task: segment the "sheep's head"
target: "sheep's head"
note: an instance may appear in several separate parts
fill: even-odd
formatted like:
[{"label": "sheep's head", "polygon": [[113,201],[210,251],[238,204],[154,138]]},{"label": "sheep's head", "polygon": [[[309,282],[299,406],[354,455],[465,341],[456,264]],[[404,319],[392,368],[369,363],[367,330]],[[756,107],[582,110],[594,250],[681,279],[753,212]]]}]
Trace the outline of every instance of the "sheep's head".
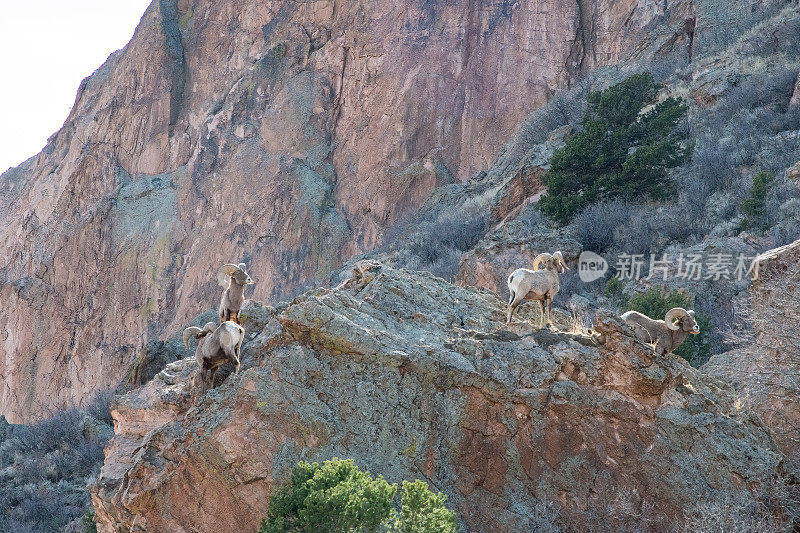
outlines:
[{"label": "sheep's head", "polygon": [[562,253],[559,251],[555,251],[552,255],[548,253],[540,253],[534,260],[532,270],[539,270],[541,265],[544,265],[544,269],[556,272],[556,273],[560,274],[569,269],[565,264]]},{"label": "sheep's head", "polygon": [[561,252],[557,251],[553,253],[552,258],[554,266],[558,273],[562,273],[566,270],[569,270],[565,263]]},{"label": "sheep's head", "polygon": [[239,285],[251,285],[254,283],[247,272],[245,263],[239,263],[238,265],[234,264],[226,264],[222,266],[218,273],[218,280],[221,286],[227,286],[227,279],[229,278]]},{"label": "sheep's head", "polygon": [[681,330],[695,335],[700,333],[699,325],[697,324],[693,310],[688,311],[682,308],[673,308],[668,311],[665,316],[665,322],[668,328],[674,331],[678,331]]}]

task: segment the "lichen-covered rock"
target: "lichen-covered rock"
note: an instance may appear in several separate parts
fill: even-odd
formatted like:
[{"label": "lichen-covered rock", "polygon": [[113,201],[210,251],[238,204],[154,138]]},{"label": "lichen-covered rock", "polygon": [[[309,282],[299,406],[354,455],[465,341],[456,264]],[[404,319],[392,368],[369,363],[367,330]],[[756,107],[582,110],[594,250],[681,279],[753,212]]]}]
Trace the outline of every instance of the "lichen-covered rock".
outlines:
[{"label": "lichen-covered rock", "polygon": [[[690,55],[691,39],[684,22],[697,9],[691,0],[580,3],[545,1],[476,3],[468,0],[408,2],[370,1],[259,2],[252,0],[153,0],[129,44],[81,83],[72,112],[41,153],[0,176],[0,300],[12,312],[0,314],[1,368],[5,386],[0,409],[12,422],[27,421],[56,407],[85,402],[95,389],[116,385],[138,357],[142,345],[175,330],[219,297],[213,274],[221,263],[246,260],[256,283],[252,296],[263,301],[284,297],[313,280],[324,279],[348,257],[374,248],[397,219],[422,204],[437,185],[465,180],[488,165],[525,116],[599,66],[651,58],[683,65]],[[497,207],[498,218],[537,186],[536,174],[526,170]]]},{"label": "lichen-covered rock", "polygon": [[612,316],[600,313],[591,337],[521,324],[505,329],[502,302],[490,292],[451,285],[429,274],[401,271],[371,261],[356,264],[352,276],[336,288],[312,290],[280,309],[262,308],[261,331],[252,331],[245,346],[246,368],[200,398],[189,384],[193,358],[172,363],[149,384],[118,398],[112,407],[116,430],[100,477],[90,490],[102,531],[251,531],[265,514],[269,497],[297,461],[351,456],[360,465],[391,480],[421,478],[445,493],[467,531],[531,531],[543,501],[552,504],[571,527],[584,528],[592,511],[619,500],[634,514],[647,508],[652,531],[673,525],[688,507],[724,487],[757,487],[778,472],[782,458],[765,428],[735,406],[733,392],[674,356],[659,357]]}]

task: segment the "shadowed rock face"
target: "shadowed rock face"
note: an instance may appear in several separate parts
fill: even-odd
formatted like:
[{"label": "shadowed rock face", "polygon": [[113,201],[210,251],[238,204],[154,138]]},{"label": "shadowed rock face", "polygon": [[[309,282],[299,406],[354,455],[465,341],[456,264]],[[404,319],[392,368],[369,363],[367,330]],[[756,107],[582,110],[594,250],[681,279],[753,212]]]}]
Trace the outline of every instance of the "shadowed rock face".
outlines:
[{"label": "shadowed rock face", "polygon": [[785,454],[800,465],[800,406],[797,401],[800,389],[800,315],[796,309],[800,300],[800,240],[791,244],[760,255],[759,278],[750,289],[750,318],[754,331],[754,338],[742,348],[716,355],[703,366],[704,371],[731,384],[735,388],[741,409],[753,410],[770,429],[775,439]]},{"label": "shadowed rock face", "polygon": [[777,472],[782,458],[764,427],[734,407],[734,393],[674,356],[660,357],[633,338],[628,327],[601,313],[595,338],[532,328],[522,323],[503,331],[503,303],[490,293],[452,285],[430,275],[400,271],[366,260],[355,265],[354,276],[335,289],[311,291],[278,310],[253,304],[249,307],[243,371],[199,399],[188,381],[196,366],[192,356],[176,361],[143,387],[118,398],[112,406],[116,435],[107,448],[102,475],[90,489],[102,531],[253,531],[266,512],[268,498],[297,461],[347,457],[394,482],[404,478],[422,478],[446,495],[468,531],[532,531],[542,501],[551,502],[566,522],[580,529],[611,504],[636,515],[645,512],[654,532],[672,527],[687,508],[721,488],[757,487]]},{"label": "shadowed rock face", "polygon": [[325,277],[351,254],[373,248],[397,217],[422,203],[434,187],[485,168],[523,117],[582,74],[598,66],[655,55],[679,65],[688,61],[691,41],[686,25],[694,8],[691,1],[569,3],[548,1],[477,3],[471,0],[395,2],[368,1],[258,2],[250,0],[155,0],[146,12],[131,42],[82,83],[70,116],[40,154],[0,176],[0,305],[0,336],[2,341],[0,410],[13,421],[27,420],[55,406],[82,401],[95,389],[118,383],[143,343],[173,330],[218,298],[213,273],[224,262],[245,260],[257,282],[253,297],[264,300],[291,293],[298,285]]}]

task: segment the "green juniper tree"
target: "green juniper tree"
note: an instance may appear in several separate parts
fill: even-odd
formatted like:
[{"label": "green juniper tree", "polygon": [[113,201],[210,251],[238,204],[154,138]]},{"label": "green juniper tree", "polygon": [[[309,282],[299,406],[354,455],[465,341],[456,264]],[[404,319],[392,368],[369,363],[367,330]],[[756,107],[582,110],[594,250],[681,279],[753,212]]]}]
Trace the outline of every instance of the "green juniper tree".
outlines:
[{"label": "green juniper tree", "polygon": [[[691,156],[691,146],[685,143],[686,135],[677,127],[687,112],[687,107],[680,99],[670,98],[656,104],[661,85],[655,83],[649,72],[635,75],[605,90],[591,92],[587,97],[588,106],[581,123],[581,129],[569,138],[565,147],[555,152],[550,160],[551,170],[543,179],[548,192],[539,202],[541,210],[551,218],[561,223],[568,223],[575,214],[596,200],[617,197],[647,197],[662,199],[668,196],[673,187],[667,176],[667,169],[682,166]],[[649,110],[643,111],[646,106],[652,106]]]},{"label": "green juniper tree", "polygon": [[770,185],[774,179],[774,174],[762,171],[754,175],[752,186],[747,197],[742,204],[742,211],[745,216],[742,225],[746,228],[756,227],[762,229],[766,229],[766,225],[764,222],[765,213],[766,197]]},{"label": "green juniper tree", "polygon": [[369,472],[359,470],[352,460],[342,460],[335,458],[321,464],[301,462],[293,468],[289,481],[274,494],[270,500],[267,518],[263,521],[258,533],[323,533],[384,531],[402,533],[455,533],[457,527],[455,514],[444,506],[446,495],[432,493],[425,482],[419,480],[412,482],[404,481],[402,486],[399,511],[395,508],[394,501],[398,488],[397,484],[390,484],[380,476],[374,479]]}]

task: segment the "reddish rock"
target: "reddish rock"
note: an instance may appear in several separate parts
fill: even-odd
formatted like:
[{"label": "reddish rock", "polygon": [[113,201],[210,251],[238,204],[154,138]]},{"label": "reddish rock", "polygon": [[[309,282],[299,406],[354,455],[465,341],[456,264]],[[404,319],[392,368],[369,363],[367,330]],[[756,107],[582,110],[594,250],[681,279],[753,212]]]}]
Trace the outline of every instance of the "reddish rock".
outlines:
[{"label": "reddish rock", "polygon": [[521,231],[519,227],[520,220],[505,225],[501,230],[491,234],[472,249],[462,255],[455,283],[465,286],[473,286],[489,290],[504,298],[508,298],[507,279],[509,274],[518,268],[530,268],[536,256],[543,252],[551,253],[558,250],[562,251],[566,262],[574,268],[581,250],[579,243],[561,231],[543,228]]},{"label": "reddish rock", "polygon": [[800,186],[800,162],[797,162],[796,164],[789,168],[786,175],[791,180],[797,185],[795,186]]},{"label": "reddish rock", "polygon": [[[479,6],[471,1],[406,3],[373,1],[257,2],[250,0],[158,0],[148,8],[130,43],[81,83],[72,112],[41,153],[0,177],[0,303],[14,312],[0,315],[2,393],[0,411],[14,422],[28,420],[55,407],[84,402],[95,389],[116,385],[132,365],[141,345],[181,326],[190,317],[213,306],[220,293],[213,276],[220,263],[245,260],[258,284],[249,295],[264,301],[287,295],[303,284],[324,279],[350,255],[374,248],[394,221],[423,202],[434,187],[454,178],[462,180],[487,167],[521,120],[555,93],[595,67],[656,54],[669,41],[674,57],[686,57],[689,44],[682,22],[694,11],[693,1],[673,0],[663,3],[603,1],[583,8],[577,3],[535,1]],[[498,216],[514,206],[499,207]]]},{"label": "reddish rock", "polygon": [[737,392],[737,409],[755,412],[771,430],[776,441],[787,455],[800,462],[800,405],[796,400],[800,394],[800,339],[796,332],[800,330],[800,314],[796,311],[800,297],[800,240],[788,245],[759,255],[759,278],[750,289],[749,316],[754,332],[752,342],[745,342],[741,348],[713,356],[703,367],[704,371],[733,385]]},{"label": "reddish rock", "polygon": [[[148,385],[118,398],[111,408],[116,428],[100,477],[90,488],[101,531],[253,531],[266,513],[269,498],[297,461],[346,457],[392,482],[423,477],[434,489],[445,492],[466,531],[535,531],[540,509],[549,504],[563,527],[588,530],[603,513],[614,512],[602,525],[631,523],[641,530],[660,531],[680,525],[687,510],[734,487],[756,489],[780,473],[782,457],[763,425],[736,407],[733,392],[673,355],[658,356],[612,316],[600,314],[594,337],[514,326],[514,331],[503,330],[503,303],[488,292],[455,286],[425,273],[411,273],[365,262],[355,265],[355,275],[333,290],[313,290],[280,310],[248,308],[250,335],[244,346],[245,369],[199,399],[188,381],[195,364],[192,357],[171,364]],[[280,342],[275,342],[275,324],[281,324]]]}]

